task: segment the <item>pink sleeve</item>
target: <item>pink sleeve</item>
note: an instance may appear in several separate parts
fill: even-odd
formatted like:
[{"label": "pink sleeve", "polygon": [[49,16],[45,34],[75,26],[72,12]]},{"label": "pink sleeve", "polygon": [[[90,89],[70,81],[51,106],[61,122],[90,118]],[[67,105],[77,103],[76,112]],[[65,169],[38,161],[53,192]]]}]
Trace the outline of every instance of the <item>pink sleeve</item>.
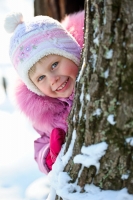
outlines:
[{"label": "pink sleeve", "polygon": [[49,148],[50,144],[49,145],[50,140],[48,136],[47,138],[46,134],[45,136],[41,136],[41,137],[34,141],[35,157],[36,162],[38,163],[38,168],[39,166],[40,171],[46,174],[50,171],[45,162],[45,159],[50,150]]}]

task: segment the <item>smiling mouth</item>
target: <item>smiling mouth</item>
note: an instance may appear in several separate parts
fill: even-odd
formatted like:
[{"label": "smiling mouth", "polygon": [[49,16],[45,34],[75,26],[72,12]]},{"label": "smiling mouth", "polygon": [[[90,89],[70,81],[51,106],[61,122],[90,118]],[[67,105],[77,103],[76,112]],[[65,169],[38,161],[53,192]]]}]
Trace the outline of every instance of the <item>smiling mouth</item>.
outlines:
[{"label": "smiling mouth", "polygon": [[69,79],[67,79],[63,84],[56,89],[56,91],[59,91],[63,89],[66,85]]}]

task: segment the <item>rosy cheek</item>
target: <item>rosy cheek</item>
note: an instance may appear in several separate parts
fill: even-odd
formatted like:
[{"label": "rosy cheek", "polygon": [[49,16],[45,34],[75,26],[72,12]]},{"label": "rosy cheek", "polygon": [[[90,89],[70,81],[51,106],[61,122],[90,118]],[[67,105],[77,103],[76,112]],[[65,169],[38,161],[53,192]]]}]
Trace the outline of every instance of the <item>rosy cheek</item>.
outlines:
[{"label": "rosy cheek", "polygon": [[75,68],[75,74],[77,75],[79,70],[77,66]]},{"label": "rosy cheek", "polygon": [[74,77],[75,75],[75,79],[78,74],[78,67],[76,66],[72,66],[71,71],[71,73]]},{"label": "rosy cheek", "polygon": [[69,76],[75,79],[76,79],[76,77],[78,73],[78,67],[73,63],[69,63],[71,62],[67,63],[66,65],[66,62],[63,66],[62,71],[61,73],[67,76]]}]

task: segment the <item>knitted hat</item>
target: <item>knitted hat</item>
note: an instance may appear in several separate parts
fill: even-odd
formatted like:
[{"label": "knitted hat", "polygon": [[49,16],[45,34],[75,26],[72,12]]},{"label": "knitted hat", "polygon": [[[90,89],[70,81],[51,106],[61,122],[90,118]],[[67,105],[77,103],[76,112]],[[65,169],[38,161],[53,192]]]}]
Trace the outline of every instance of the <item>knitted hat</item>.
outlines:
[{"label": "knitted hat", "polygon": [[63,27],[58,21],[51,18],[47,16],[37,16],[28,21],[24,21],[21,13],[10,13],[5,19],[4,28],[5,26],[6,31],[13,34],[10,41],[9,54],[14,67],[23,81],[26,85],[28,89],[35,93],[39,95],[43,95],[39,89],[33,84],[28,75],[29,69],[38,61],[43,57],[50,54],[54,54],[58,55],[63,56],[71,60],[77,65],[79,65],[81,48],[77,42]]}]

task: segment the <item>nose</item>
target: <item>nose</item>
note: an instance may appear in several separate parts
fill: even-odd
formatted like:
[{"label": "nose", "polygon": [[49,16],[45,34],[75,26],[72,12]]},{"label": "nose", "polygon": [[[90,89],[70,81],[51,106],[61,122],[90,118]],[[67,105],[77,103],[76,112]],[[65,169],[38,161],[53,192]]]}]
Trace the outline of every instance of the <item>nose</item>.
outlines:
[{"label": "nose", "polygon": [[50,75],[50,82],[52,86],[56,84],[58,82],[59,78],[59,76],[52,75],[51,77]]}]

